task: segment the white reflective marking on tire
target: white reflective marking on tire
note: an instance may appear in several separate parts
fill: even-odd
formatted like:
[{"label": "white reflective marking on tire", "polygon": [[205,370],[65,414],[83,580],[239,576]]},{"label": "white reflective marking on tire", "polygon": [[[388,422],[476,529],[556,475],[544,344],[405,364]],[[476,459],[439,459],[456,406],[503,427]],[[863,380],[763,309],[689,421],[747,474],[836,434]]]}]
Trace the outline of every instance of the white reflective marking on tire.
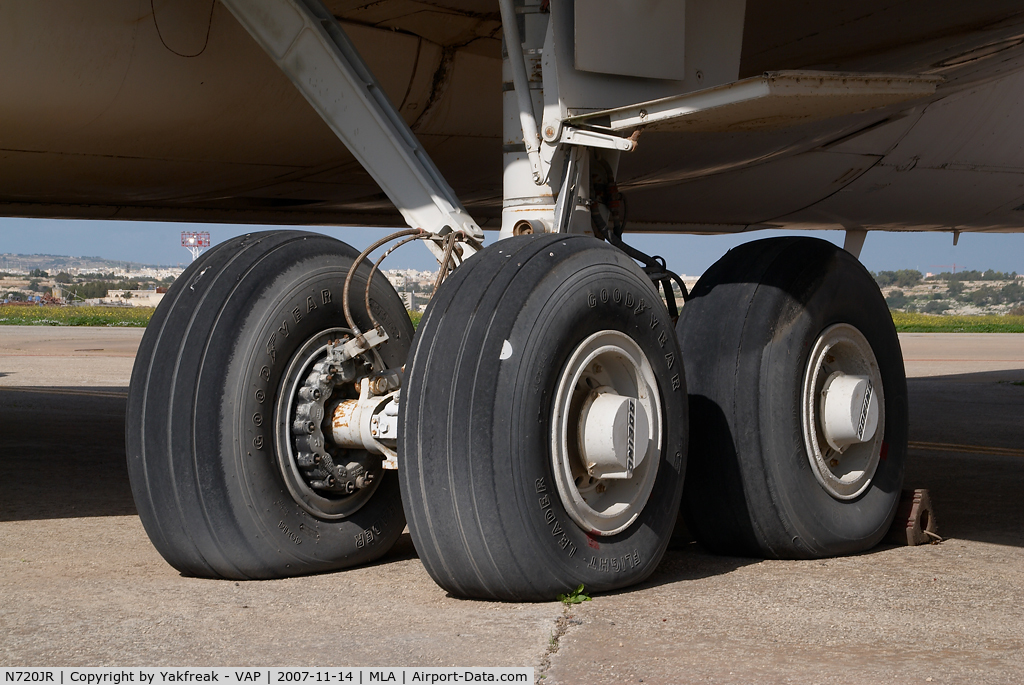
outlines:
[{"label": "white reflective marking on tire", "polygon": [[511,357],[513,353],[513,349],[511,345],[508,340],[504,340],[503,344],[499,359],[501,360],[505,360]]}]

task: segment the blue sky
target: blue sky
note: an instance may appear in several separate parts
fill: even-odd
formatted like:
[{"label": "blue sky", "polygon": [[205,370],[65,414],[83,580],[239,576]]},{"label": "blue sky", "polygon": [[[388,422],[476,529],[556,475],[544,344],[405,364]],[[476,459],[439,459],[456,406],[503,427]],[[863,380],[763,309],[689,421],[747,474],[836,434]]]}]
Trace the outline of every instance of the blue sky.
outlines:
[{"label": "blue sky", "polygon": [[[153,222],[83,221],[0,218],[0,253],[97,256],[109,259],[168,265],[187,265],[192,257],[179,245],[182,230],[208,230],[214,244],[244,233],[275,228],[266,226],[210,225]],[[898,233],[870,232],[860,258],[868,269],[875,271],[909,268],[927,272],[948,271],[954,263],[960,268],[1024,272],[1024,234],[961,234],[958,246],[954,247],[950,233]],[[698,275],[731,248],[748,241],[775,235],[811,234],[842,245],[843,233],[839,231],[794,232],[790,231],[761,231],[739,235],[717,236],[627,234],[627,242],[646,252],[661,254],[675,271],[690,275]],[[426,270],[436,268],[436,262],[423,245],[410,244],[389,257],[383,268],[413,268]],[[388,233],[389,229],[342,227],[332,228],[316,227],[312,229],[335,237],[361,249]],[[488,243],[496,239],[496,233],[488,233]]]}]

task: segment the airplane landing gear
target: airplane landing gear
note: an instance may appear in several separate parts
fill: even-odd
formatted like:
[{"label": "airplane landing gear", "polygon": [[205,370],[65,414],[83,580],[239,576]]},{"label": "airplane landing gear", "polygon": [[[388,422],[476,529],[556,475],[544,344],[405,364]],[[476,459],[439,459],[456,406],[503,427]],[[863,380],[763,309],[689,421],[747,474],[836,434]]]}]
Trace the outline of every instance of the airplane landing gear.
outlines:
[{"label": "airplane landing gear", "polygon": [[513,600],[549,600],[583,583],[590,591],[608,591],[640,582],[652,572],[665,551],[676,520],[686,456],[686,385],[669,315],[649,278],[624,253],[585,236],[545,235],[504,239],[463,264],[439,289],[418,331],[403,398],[403,429],[399,445],[403,501],[413,540],[427,570],[437,583],[456,596]]},{"label": "airplane landing gear", "polygon": [[[129,476],[140,517],[155,546],[170,564],[186,575],[243,579],[283,577],[344,568],[373,560],[388,551],[404,528],[397,477],[381,468],[382,456],[325,443],[330,421],[320,400],[355,401],[357,382],[378,372],[403,365],[414,332],[401,300],[384,278],[373,279],[369,302],[390,339],[369,353],[352,358],[336,371],[322,368],[330,341],[349,335],[342,309],[342,289],[357,251],[325,236],[290,230],[253,234],[224,243],[201,257],[175,282],[148,327],[137,356],[129,393],[126,432]],[[367,268],[355,275],[359,294],[365,287]],[[370,328],[366,311],[354,312],[359,326]]]},{"label": "airplane landing gear", "polygon": [[907,437],[907,389],[899,343],[888,309],[873,279],[854,257],[825,241],[805,238],[781,238],[751,242],[731,251],[704,274],[684,309],[677,328],[684,355],[691,398],[690,459],[684,498],[684,514],[693,533],[709,549],[726,554],[782,558],[813,558],[861,552],[879,543],[893,520],[901,492]]}]

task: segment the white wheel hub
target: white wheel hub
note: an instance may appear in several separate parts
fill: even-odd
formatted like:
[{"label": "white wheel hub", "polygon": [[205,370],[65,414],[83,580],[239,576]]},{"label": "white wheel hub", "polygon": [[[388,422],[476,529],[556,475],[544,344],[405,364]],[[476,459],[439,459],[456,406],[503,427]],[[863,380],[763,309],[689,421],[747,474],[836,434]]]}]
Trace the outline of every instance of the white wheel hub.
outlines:
[{"label": "white wheel hub", "polygon": [[603,536],[614,535],[627,528],[641,513],[650,495],[656,479],[661,450],[662,411],[658,386],[652,367],[640,347],[624,333],[609,330],[595,333],[582,342],[571,355],[559,379],[553,409],[552,461],[558,492],[567,512],[580,527],[590,533]]},{"label": "white wheel hub", "polygon": [[821,486],[833,497],[840,500],[851,500],[861,495],[870,485],[879,462],[883,439],[884,415],[884,398],[879,367],[869,343],[859,330],[849,324],[836,324],[826,329],[817,340],[808,361],[802,389],[802,424],[804,439],[813,473]]},{"label": "white wheel hub", "polygon": [[635,399],[617,394],[613,388],[605,386],[593,390],[585,400],[578,427],[580,454],[589,475],[595,478],[622,479],[632,478],[633,470],[644,460],[649,440],[649,423],[643,406]]},{"label": "white wheel hub", "polygon": [[828,377],[822,390],[822,426],[826,442],[835,450],[841,452],[851,445],[870,441],[874,436],[878,421],[878,400],[871,378],[866,376],[850,375],[837,371]]}]

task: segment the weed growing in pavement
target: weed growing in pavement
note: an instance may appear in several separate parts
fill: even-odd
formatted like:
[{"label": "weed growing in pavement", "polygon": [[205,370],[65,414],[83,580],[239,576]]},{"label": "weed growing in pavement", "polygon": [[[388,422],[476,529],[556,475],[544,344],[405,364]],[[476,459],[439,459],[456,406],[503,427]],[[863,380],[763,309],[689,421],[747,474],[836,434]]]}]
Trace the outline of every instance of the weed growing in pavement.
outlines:
[{"label": "weed growing in pavement", "polygon": [[586,592],[583,584],[580,584],[576,589],[566,594],[559,594],[556,599],[568,606],[582,603],[583,602],[591,600],[591,598]]}]

